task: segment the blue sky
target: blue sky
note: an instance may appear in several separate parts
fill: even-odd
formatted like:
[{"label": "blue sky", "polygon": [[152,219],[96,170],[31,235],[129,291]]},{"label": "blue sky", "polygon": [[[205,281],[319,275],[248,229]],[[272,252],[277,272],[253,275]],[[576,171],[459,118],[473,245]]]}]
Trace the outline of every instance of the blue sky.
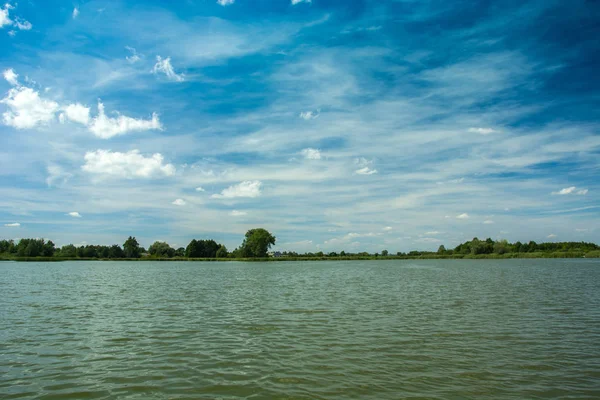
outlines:
[{"label": "blue sky", "polygon": [[476,236],[518,240],[599,242],[600,98],[600,3],[595,1],[386,1],[296,0],[83,1],[12,1],[0,8],[0,115],[0,238],[47,237],[58,243],[120,243],[133,234],[146,246],[159,239],[183,247],[193,238],[212,238],[234,249],[249,228],[265,227],[277,236],[277,249],[301,251],[401,251],[452,246]]}]

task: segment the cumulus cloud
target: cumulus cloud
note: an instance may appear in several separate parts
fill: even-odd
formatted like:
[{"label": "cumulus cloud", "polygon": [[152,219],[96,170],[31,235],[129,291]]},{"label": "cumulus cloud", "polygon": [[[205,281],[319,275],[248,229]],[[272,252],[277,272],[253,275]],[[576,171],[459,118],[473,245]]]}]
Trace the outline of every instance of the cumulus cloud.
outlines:
[{"label": "cumulus cloud", "polygon": [[18,86],[18,74],[16,74],[12,68],[10,68],[3,71],[3,76],[6,81],[10,84],[14,86]]},{"label": "cumulus cloud", "polygon": [[121,178],[149,178],[167,176],[172,176],[175,172],[175,167],[171,164],[165,164],[163,156],[159,153],[154,154],[150,157],[145,157],[139,153],[139,150],[133,150],[126,153],[116,152],[112,152],[109,150],[95,150],[97,151],[87,152],[84,157],[86,163],[81,167],[86,172],[99,175],[113,176]]},{"label": "cumulus cloud", "polygon": [[554,234],[551,234],[546,237],[551,239],[554,238],[555,238],[558,236]]},{"label": "cumulus cloud", "polygon": [[488,135],[492,133],[496,133],[497,131],[491,128],[472,127],[468,129],[468,132],[473,133],[477,133],[483,135]]},{"label": "cumulus cloud", "polygon": [[98,115],[93,119],[89,125],[89,130],[97,137],[105,139],[111,138],[118,135],[122,135],[134,131],[157,130],[162,129],[162,126],[156,113],[153,113],[151,120],[137,119],[121,115],[116,118],[106,117],[104,105],[100,102],[98,102]]},{"label": "cumulus cloud", "polygon": [[141,59],[140,55],[137,53],[136,49],[132,47],[127,46],[125,47],[129,52],[130,50],[131,54],[130,56],[126,56],[126,60],[130,63],[133,64],[137,62]]},{"label": "cumulus cloud", "polygon": [[226,6],[231,5],[235,3],[235,0],[217,0],[217,3],[222,6]]},{"label": "cumulus cloud", "polygon": [[174,70],[173,66],[171,65],[171,61],[170,57],[163,59],[159,56],[156,56],[157,61],[152,70],[153,74],[163,73],[169,80],[174,81],[180,82],[184,81],[184,74],[177,74]]},{"label": "cumulus cloud", "polygon": [[64,122],[65,117],[70,120],[81,124],[88,125],[90,118],[90,108],[84,106],[78,103],[74,104],[71,104],[64,108],[64,114],[61,118],[61,122]]},{"label": "cumulus cloud", "polygon": [[6,227],[19,227],[22,225],[19,223],[9,223],[4,225]]},{"label": "cumulus cloud", "polygon": [[588,189],[581,189],[583,190],[578,190],[577,193],[579,195],[586,195],[588,193]]},{"label": "cumulus cloud", "polygon": [[3,8],[0,8],[0,28],[2,28],[5,26],[9,26],[13,24],[13,22],[9,17],[9,10],[13,8],[10,4],[7,3]]},{"label": "cumulus cloud", "polygon": [[301,151],[301,153],[304,157],[304,158],[312,160],[320,160],[321,158],[321,153],[319,149],[310,148],[306,148]]},{"label": "cumulus cloud", "polygon": [[[4,28],[4,26],[11,26],[16,28],[20,30],[29,30],[33,27],[31,23],[18,17],[16,17],[13,21],[10,17],[10,10],[14,9],[14,7],[8,3],[6,3],[3,8],[0,8],[0,28]],[[9,36],[15,36],[16,32],[13,30],[9,32]]]},{"label": "cumulus cloud", "polygon": [[385,231],[391,231],[393,228],[389,226],[385,227],[382,229]]},{"label": "cumulus cloud", "polygon": [[174,205],[179,206],[183,206],[187,204],[185,200],[178,198],[171,203]]},{"label": "cumulus cloud", "polygon": [[296,5],[302,3],[310,3],[308,4],[312,3],[312,0],[291,0],[291,4],[294,5]]},{"label": "cumulus cloud", "polygon": [[82,217],[80,213],[78,212],[70,212],[66,215],[76,218],[80,218]]},{"label": "cumulus cloud", "polygon": [[230,212],[230,215],[236,217],[240,216],[244,216],[247,215],[247,212],[235,210],[234,210]]},{"label": "cumulus cloud", "polygon": [[466,213],[463,213],[458,215],[455,217],[458,219],[468,219],[469,217],[470,216]]},{"label": "cumulus cloud", "polygon": [[315,111],[317,112],[311,111],[302,112],[299,114],[300,118],[301,118],[305,120],[310,120],[318,118],[320,114],[319,110]]},{"label": "cumulus cloud", "polygon": [[221,198],[225,199],[232,198],[253,198],[257,197],[261,195],[261,190],[262,182],[257,180],[252,181],[245,181],[227,188],[222,191],[221,194],[216,194],[212,195],[212,198]]},{"label": "cumulus cloud", "polygon": [[20,30],[31,30],[32,28],[32,24],[28,21],[18,19],[16,19],[13,25],[17,27]]},{"label": "cumulus cloud", "polygon": [[482,223],[485,224],[494,224],[494,221],[490,220],[486,220]]},{"label": "cumulus cloud", "polygon": [[195,190],[198,192],[204,192],[205,190],[205,189],[201,187],[197,187]]},{"label": "cumulus cloud", "polygon": [[76,6],[73,10],[72,14],[72,18],[75,19],[79,16],[80,12],[78,8]]},{"label": "cumulus cloud", "polygon": [[[6,97],[0,101],[0,103],[4,104],[8,107],[7,111],[3,113],[3,122],[7,125],[19,129],[23,129],[32,128],[36,126],[46,124],[53,120],[55,114],[59,109],[59,105],[53,101],[41,98],[38,92],[30,88],[18,86],[9,90]],[[13,77],[9,73],[9,78]]]},{"label": "cumulus cloud", "polygon": [[430,232],[426,232],[425,235],[429,235],[429,236],[433,235],[437,235],[441,233],[438,231],[428,231]]}]

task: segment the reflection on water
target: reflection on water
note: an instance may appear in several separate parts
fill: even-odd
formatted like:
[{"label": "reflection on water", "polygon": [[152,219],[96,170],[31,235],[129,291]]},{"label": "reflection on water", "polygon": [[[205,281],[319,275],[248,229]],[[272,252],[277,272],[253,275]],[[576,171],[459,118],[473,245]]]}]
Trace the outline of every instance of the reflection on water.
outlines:
[{"label": "reflection on water", "polygon": [[275,263],[142,263],[136,262],[0,263],[0,398],[62,399],[245,398],[327,399],[470,398],[600,398],[600,260],[433,260],[429,261],[378,261]]}]

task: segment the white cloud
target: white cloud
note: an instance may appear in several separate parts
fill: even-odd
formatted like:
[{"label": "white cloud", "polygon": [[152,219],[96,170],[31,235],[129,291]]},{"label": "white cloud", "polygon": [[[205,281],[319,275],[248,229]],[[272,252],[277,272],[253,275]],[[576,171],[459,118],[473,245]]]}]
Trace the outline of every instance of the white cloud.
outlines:
[{"label": "white cloud", "polygon": [[261,195],[261,190],[262,182],[255,180],[253,181],[246,181],[239,183],[241,184],[231,186],[223,190],[220,194],[216,194],[212,195],[212,198],[235,198],[242,197],[253,198],[257,197]]},{"label": "white cloud", "polygon": [[4,225],[6,227],[19,227],[22,225],[19,223],[9,223]]},{"label": "white cloud", "polygon": [[164,73],[169,80],[180,82],[184,81],[184,74],[177,74],[172,66],[170,57],[163,59],[159,56],[156,56],[157,62],[154,66],[152,70],[153,74]]},{"label": "white cloud", "polygon": [[359,238],[364,237],[376,237],[382,235],[381,233],[376,233],[370,232],[366,233],[362,233],[350,232],[352,233],[348,233],[345,237],[347,239]]},{"label": "white cloud", "polygon": [[44,99],[40,97],[38,92],[30,88],[24,87],[17,87],[9,90],[7,96],[3,99],[0,102],[7,105],[9,110],[3,113],[3,120],[5,124],[19,129],[33,128],[35,126],[48,123],[54,119],[54,114],[58,111],[59,107],[57,103],[53,101]]},{"label": "white cloud", "polygon": [[369,175],[376,174],[378,171],[376,169],[372,169],[369,167],[364,167],[355,171],[356,174],[363,175]]},{"label": "white cloud", "polygon": [[217,3],[222,6],[224,6],[231,5],[235,3],[235,0],[217,0]]},{"label": "white cloud", "polygon": [[556,192],[552,192],[552,194],[557,195],[565,195],[574,194],[581,195],[585,195],[588,193],[588,189],[584,189],[576,190],[576,189],[575,185],[570,187],[561,189],[560,191]]},{"label": "white cloud", "polygon": [[438,231],[429,231],[431,232],[426,232],[425,235],[429,235],[429,236],[433,235],[437,235],[441,233]]},{"label": "white cloud", "polygon": [[133,64],[141,60],[141,58],[137,52],[135,48],[127,46],[125,48],[131,52],[131,56],[126,56],[126,60],[130,63]]},{"label": "white cloud", "polygon": [[32,28],[32,24],[28,21],[17,19],[14,24],[19,30],[31,30]]},{"label": "white cloud", "polygon": [[195,190],[198,192],[203,192],[206,190],[201,187],[197,187]]},{"label": "white cloud", "polygon": [[85,171],[93,174],[114,176],[122,178],[148,178],[164,176],[172,176],[175,172],[175,167],[171,164],[164,164],[163,156],[159,153],[154,154],[150,157],[145,157],[139,153],[139,150],[133,150],[126,153],[116,152],[112,152],[109,150],[98,150],[85,153],[85,164],[81,167]]},{"label": "white cloud", "polygon": [[76,218],[80,218],[82,217],[80,213],[78,212],[70,212],[66,215]]},{"label": "white cloud", "polygon": [[311,111],[305,111],[307,112],[302,112],[299,114],[300,118],[301,118],[305,120],[310,120],[318,118],[320,114],[319,111],[315,112]]},{"label": "white cloud", "polygon": [[389,226],[385,227],[382,229],[385,231],[391,231],[393,228]]},{"label": "white cloud", "polygon": [[[65,113],[64,116],[70,120],[76,122],[86,125],[89,123],[90,117],[90,108],[84,106],[78,103],[74,104],[70,104],[64,109]],[[62,119],[61,122],[64,122],[64,117],[59,116],[59,119]]]},{"label": "white cloud", "polygon": [[483,135],[488,135],[492,133],[496,133],[497,131],[491,128],[486,128],[476,127],[478,128],[473,127],[468,129],[468,132],[473,133],[477,133]]},{"label": "white cloud", "polygon": [[79,16],[80,12],[78,8],[76,6],[73,10],[72,14],[72,18],[75,19]]},{"label": "white cloud", "polygon": [[294,5],[296,5],[300,3],[310,3],[308,4],[312,3],[312,0],[291,0],[291,4]]},{"label": "white cloud", "polygon": [[552,234],[551,234],[546,237],[551,239],[552,238],[556,238],[557,236],[558,235]]},{"label": "white cloud", "polygon": [[458,219],[468,219],[469,217],[470,216],[466,213],[463,213],[458,215],[455,217]]},{"label": "white cloud", "polygon": [[494,221],[490,220],[486,220],[482,223],[485,224],[494,224]]},{"label": "white cloud", "polygon": [[183,206],[187,204],[185,200],[178,198],[171,203],[174,205],[179,206]]},{"label": "white cloud", "polygon": [[156,130],[162,129],[162,126],[156,113],[153,113],[151,120],[137,119],[120,115],[116,118],[111,118],[106,116],[104,106],[100,101],[98,104],[98,115],[92,119],[88,129],[98,137],[105,139],[135,131]]},{"label": "white cloud", "polygon": [[244,216],[247,215],[247,212],[235,210],[234,210],[230,212],[230,215],[236,217],[240,216]]},{"label": "white cloud", "polygon": [[0,28],[2,28],[6,25],[10,25],[9,26],[13,24],[13,22],[9,17],[9,10],[13,8],[10,4],[6,3],[4,7],[0,9]]},{"label": "white cloud", "polygon": [[360,157],[360,158],[355,159],[355,164],[362,168],[355,170],[356,175],[357,174],[362,175],[370,175],[378,173],[377,169],[374,169],[370,167],[373,163],[373,161],[372,160],[368,160],[364,157]]},{"label": "white cloud", "polygon": [[11,68],[4,70],[3,75],[4,79],[10,84],[14,86],[18,86],[18,74],[16,74],[12,68]]},{"label": "white cloud", "polygon": [[301,151],[301,153],[306,159],[315,160],[320,160],[321,158],[321,153],[319,149],[310,148],[306,148]]}]

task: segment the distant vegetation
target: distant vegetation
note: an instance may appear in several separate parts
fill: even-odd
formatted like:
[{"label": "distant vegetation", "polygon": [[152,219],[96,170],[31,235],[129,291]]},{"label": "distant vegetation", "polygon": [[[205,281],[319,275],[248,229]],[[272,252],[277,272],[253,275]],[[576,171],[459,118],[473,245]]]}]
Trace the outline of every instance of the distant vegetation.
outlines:
[{"label": "distant vegetation", "polygon": [[121,246],[116,244],[111,246],[99,245],[87,245],[77,246],[70,244],[57,248],[51,240],[37,239],[21,239],[17,244],[12,240],[0,240],[0,259],[54,259],[58,260],[65,259],[194,259],[265,258],[271,246],[275,244],[276,237],[263,228],[248,230],[240,247],[231,252],[223,245],[211,239],[207,240],[199,240],[193,239],[186,248],[181,247],[176,249],[172,248],[168,243],[155,241],[147,250],[140,246],[136,238],[131,236]]},{"label": "distant vegetation", "polygon": [[577,242],[539,243],[532,241],[525,243],[510,243],[505,240],[495,241],[491,239],[481,240],[475,238],[450,249],[440,246],[436,252],[418,251],[390,253],[386,249],[379,253],[362,252],[358,253],[336,252],[325,253],[321,252],[300,254],[295,252],[282,252],[268,253],[271,246],[275,244],[276,238],[265,229],[259,228],[247,232],[241,245],[230,253],[225,246],[211,239],[192,240],[186,247],[174,248],[165,242],[154,242],[147,250],[140,246],[135,237],[129,237],[121,246],[116,244],[111,246],[95,245],[75,246],[71,244],[56,248],[53,242],[42,239],[22,239],[17,243],[11,240],[0,240],[0,259],[33,260],[96,259],[184,260],[193,259],[225,260],[229,259],[268,260],[304,260],[327,259],[347,260],[356,259],[385,259],[442,258],[551,258],[600,257],[600,246],[593,243]]}]

